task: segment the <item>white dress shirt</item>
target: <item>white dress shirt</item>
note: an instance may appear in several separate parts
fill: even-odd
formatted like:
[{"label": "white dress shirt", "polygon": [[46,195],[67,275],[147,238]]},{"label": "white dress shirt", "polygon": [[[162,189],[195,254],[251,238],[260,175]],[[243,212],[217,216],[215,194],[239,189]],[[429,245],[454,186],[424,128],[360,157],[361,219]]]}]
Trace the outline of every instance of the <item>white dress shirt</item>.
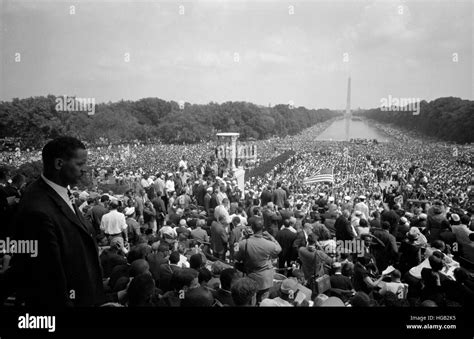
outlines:
[{"label": "white dress shirt", "polygon": [[41,175],[42,179],[62,198],[71,209],[75,215],[75,211],[71,201],[68,194],[68,188],[59,185],[53,182],[48,179],[42,174]]},{"label": "white dress shirt", "polygon": [[105,234],[113,235],[114,234],[119,234],[128,228],[124,214],[119,212],[116,210],[111,210],[110,212],[103,215],[101,222],[100,229],[104,231]]}]

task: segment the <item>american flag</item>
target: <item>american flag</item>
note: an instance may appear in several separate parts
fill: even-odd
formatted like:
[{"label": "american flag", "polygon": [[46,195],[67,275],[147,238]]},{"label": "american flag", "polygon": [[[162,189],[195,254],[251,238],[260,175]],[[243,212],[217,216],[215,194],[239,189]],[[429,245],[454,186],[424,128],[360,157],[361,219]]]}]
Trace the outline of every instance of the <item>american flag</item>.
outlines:
[{"label": "american flag", "polygon": [[303,184],[311,184],[321,182],[329,182],[334,183],[334,179],[333,170],[332,168],[322,168],[315,176],[306,178],[303,180]]}]

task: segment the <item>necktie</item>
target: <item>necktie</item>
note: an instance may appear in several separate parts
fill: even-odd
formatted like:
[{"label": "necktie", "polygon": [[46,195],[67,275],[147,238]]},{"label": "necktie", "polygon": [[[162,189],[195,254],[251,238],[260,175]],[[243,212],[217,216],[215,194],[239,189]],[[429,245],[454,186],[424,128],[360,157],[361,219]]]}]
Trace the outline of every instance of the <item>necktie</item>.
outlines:
[{"label": "necktie", "polygon": [[73,208],[74,213],[78,214],[77,213],[75,204],[75,200],[74,196],[70,190],[68,188],[67,192],[70,202]]}]

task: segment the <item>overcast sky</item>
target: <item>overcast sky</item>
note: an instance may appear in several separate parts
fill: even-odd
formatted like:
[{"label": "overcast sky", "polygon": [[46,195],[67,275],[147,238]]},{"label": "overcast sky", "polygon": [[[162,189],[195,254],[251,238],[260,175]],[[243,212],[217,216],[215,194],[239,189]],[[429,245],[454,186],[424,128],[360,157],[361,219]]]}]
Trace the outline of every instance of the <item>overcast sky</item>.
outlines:
[{"label": "overcast sky", "polygon": [[[174,1],[20,1],[0,0],[0,21],[2,26],[0,45],[1,60],[0,100],[52,94],[94,98],[99,102],[158,97],[163,99],[196,103],[235,101],[247,101],[263,105],[293,102],[297,107],[341,109],[345,107],[347,80],[350,73],[352,80],[352,107],[377,107],[386,96],[432,99],[449,95],[473,100],[473,1],[304,1],[194,1],[190,2]],[[21,62],[15,62],[16,52],[21,54]],[[75,5],[75,14],[70,15],[71,5]],[[458,62],[453,62],[453,53],[457,53]],[[180,14],[180,5],[184,5],[184,14]],[[349,60],[344,62],[344,52]]]}]

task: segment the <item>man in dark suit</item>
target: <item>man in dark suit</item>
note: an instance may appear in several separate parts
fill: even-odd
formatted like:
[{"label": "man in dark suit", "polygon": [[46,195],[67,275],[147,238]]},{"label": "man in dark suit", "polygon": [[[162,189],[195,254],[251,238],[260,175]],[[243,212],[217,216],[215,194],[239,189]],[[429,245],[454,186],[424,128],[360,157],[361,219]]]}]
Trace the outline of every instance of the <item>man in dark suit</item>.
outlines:
[{"label": "man in dark suit", "polygon": [[272,202],[273,198],[272,188],[269,184],[262,192],[260,198],[262,207],[263,206],[265,206],[269,203],[267,202]]},{"label": "man in dark suit", "polygon": [[92,221],[92,225],[94,228],[97,234],[101,233],[100,232],[100,226],[103,214],[104,215],[106,214],[110,211],[107,207],[110,200],[109,196],[108,195],[104,195],[100,198],[100,202],[97,205],[93,206],[90,212],[90,218]]},{"label": "man in dark suit", "polygon": [[282,218],[282,220],[291,219],[289,218],[294,217],[294,212],[290,209],[290,205],[289,201],[285,201],[284,206],[284,207],[281,211],[280,209],[280,214]]},{"label": "man in dark suit", "polygon": [[371,247],[375,258],[377,268],[381,272],[387,268],[388,266],[393,264],[397,261],[398,257],[398,248],[396,243],[396,239],[389,231],[390,227],[390,223],[385,220],[382,224],[382,228],[378,229],[372,229],[372,234],[381,241],[375,245]]},{"label": "man in dark suit", "polygon": [[42,150],[43,166],[43,175],[27,188],[20,202],[15,228],[17,239],[37,241],[38,247],[37,256],[26,254],[14,254],[12,261],[12,277],[17,289],[17,296],[24,298],[26,306],[38,309],[57,309],[70,306],[91,306],[100,304],[105,301],[102,278],[97,245],[95,239],[95,231],[90,223],[86,221],[72,199],[68,186],[74,186],[86,171],[87,152],[83,143],[73,137],[60,137],[49,142]]},{"label": "man in dark suit", "polygon": [[213,255],[220,259],[225,260],[225,256],[227,249],[228,239],[229,237],[224,225],[226,222],[226,218],[224,215],[220,215],[218,221],[213,221],[211,225],[211,235],[210,237],[211,247],[213,251]]},{"label": "man in dark suit", "polygon": [[294,217],[293,220],[289,219],[285,219],[283,222],[284,228],[277,233],[275,237],[282,249],[279,255],[279,268],[289,267],[291,260],[295,259],[294,253],[292,249],[292,246],[296,238],[296,230],[292,226],[296,221]]},{"label": "man in dark suit", "polygon": [[349,218],[350,217],[349,212],[348,210],[344,210],[342,214],[342,215],[337,218],[334,226],[335,228],[336,239],[339,240],[352,240],[355,236],[354,232],[352,229]]},{"label": "man in dark suit", "polygon": [[236,269],[232,268],[227,268],[222,271],[220,275],[220,281],[221,285],[219,289],[213,292],[214,298],[219,301],[222,306],[235,306],[232,298],[231,291],[231,286],[234,281],[241,277],[241,274]]},{"label": "man in dark suit", "polygon": [[271,202],[269,202],[266,207],[262,210],[263,219],[264,223],[264,229],[268,232],[273,236],[278,232],[279,226],[281,222],[282,218],[278,211],[275,210],[275,205]]},{"label": "man in dark suit", "polygon": [[158,286],[163,292],[167,292],[172,290],[171,281],[172,283],[172,277],[175,272],[182,269],[182,267],[177,266],[180,259],[180,255],[179,252],[174,252],[170,254],[168,263],[165,263],[160,265],[157,273],[158,277],[158,282],[159,282]]},{"label": "man in dark suit", "polygon": [[277,206],[281,208],[283,208],[284,204],[287,199],[287,196],[286,191],[281,188],[281,182],[279,182],[278,181],[276,190],[273,193],[273,203]]}]

